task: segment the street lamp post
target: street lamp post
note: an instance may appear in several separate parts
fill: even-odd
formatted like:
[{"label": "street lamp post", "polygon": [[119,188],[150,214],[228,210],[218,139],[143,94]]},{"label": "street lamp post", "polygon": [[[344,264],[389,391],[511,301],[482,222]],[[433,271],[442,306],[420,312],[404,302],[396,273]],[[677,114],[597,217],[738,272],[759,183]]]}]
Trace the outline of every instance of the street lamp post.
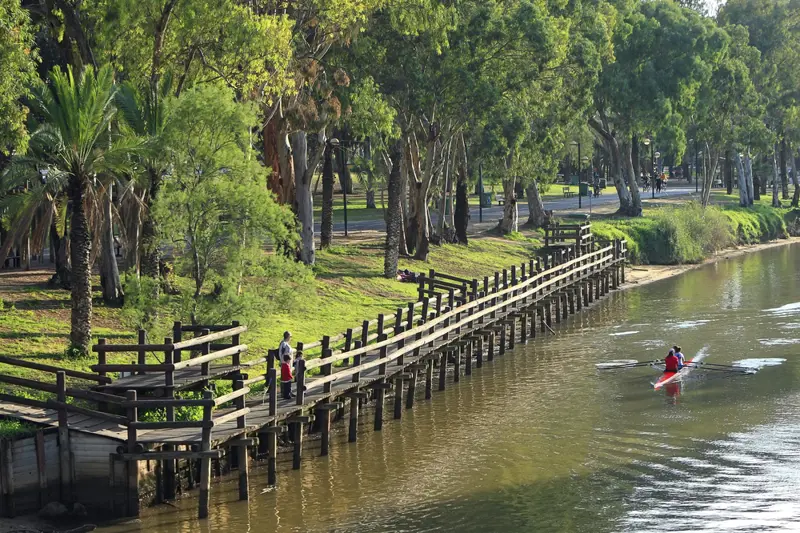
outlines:
[{"label": "street lamp post", "polygon": [[[591,182],[588,183],[593,186],[589,188],[589,204],[590,202],[589,208],[590,214],[591,216],[592,210],[592,200],[594,184],[593,183],[593,178]],[[589,161],[589,157],[587,156],[583,156],[582,160],[581,158],[582,163],[588,163]],[[587,165],[587,169],[591,170],[591,167]],[[579,186],[579,195],[580,193],[580,184]]]},{"label": "street lamp post", "polygon": [[582,209],[581,184],[581,174],[582,168],[581,170],[582,165],[581,158],[581,142],[572,141],[572,145],[577,145],[578,151],[578,179],[579,177],[578,184],[578,191],[579,209]]},{"label": "street lamp post", "polygon": [[699,155],[697,143],[697,139],[694,139],[695,155],[695,177],[696,191],[696,195],[699,191],[699,168],[698,159]]}]

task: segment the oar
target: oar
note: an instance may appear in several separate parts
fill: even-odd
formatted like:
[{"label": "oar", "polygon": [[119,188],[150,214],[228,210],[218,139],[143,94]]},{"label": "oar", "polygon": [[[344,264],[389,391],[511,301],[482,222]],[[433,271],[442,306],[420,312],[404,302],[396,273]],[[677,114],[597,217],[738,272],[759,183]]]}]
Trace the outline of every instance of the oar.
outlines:
[{"label": "oar", "polygon": [[656,360],[652,361],[618,362],[611,362],[599,363],[595,365],[598,370],[607,370],[625,368],[629,368],[652,365],[661,362],[660,360]]},{"label": "oar", "polygon": [[713,363],[701,362],[693,363],[691,362],[686,365],[694,365],[697,367],[713,367],[721,369],[729,369],[737,371],[742,371],[747,370],[746,368],[729,365],[725,365]]},{"label": "oar", "polygon": [[708,366],[704,364],[702,366],[695,363],[695,368],[702,368],[703,370],[723,372],[724,373],[749,374],[755,374],[757,371],[754,369],[742,368],[738,368],[731,366],[720,365],[716,366]]}]

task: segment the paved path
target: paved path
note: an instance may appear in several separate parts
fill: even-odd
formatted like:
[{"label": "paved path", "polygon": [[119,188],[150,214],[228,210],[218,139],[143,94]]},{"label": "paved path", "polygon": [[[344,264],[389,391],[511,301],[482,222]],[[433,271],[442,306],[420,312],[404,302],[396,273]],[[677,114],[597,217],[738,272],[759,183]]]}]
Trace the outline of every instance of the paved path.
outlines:
[{"label": "paved path", "polygon": [[[578,207],[578,197],[545,201],[544,205],[546,210],[558,211],[562,215],[583,213],[588,214],[594,209],[600,207],[607,208],[612,205],[618,205],[618,198],[612,189],[608,189],[604,194],[596,198],[589,198],[585,197],[581,199],[582,208]],[[385,231],[385,221],[380,218],[375,220],[354,221],[348,222],[348,230],[352,232],[367,231]],[[656,200],[688,195],[696,193],[694,187],[681,186],[679,187],[672,187],[655,195]],[[495,206],[483,209],[483,225],[497,221],[502,217],[503,206]],[[527,218],[529,212],[526,199],[518,203],[519,218],[522,224]],[[478,208],[470,205],[471,225],[479,224],[480,212]],[[344,223],[334,223],[334,232],[344,232]],[[641,192],[643,201],[652,199],[652,192]],[[431,216],[435,224],[438,217],[438,213],[432,211]],[[320,226],[317,222],[314,230],[319,234]],[[485,229],[482,227],[470,229]]]}]

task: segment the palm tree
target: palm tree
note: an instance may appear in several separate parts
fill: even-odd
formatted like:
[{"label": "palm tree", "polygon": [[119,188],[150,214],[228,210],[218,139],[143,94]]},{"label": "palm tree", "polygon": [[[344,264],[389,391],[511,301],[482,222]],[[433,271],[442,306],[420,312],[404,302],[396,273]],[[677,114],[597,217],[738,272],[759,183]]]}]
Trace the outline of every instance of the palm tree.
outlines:
[{"label": "palm tree", "polygon": [[111,133],[111,123],[116,112],[114,104],[115,88],[112,70],[106,66],[96,71],[89,66],[76,78],[70,66],[65,73],[58,66],[50,72],[49,84],[36,92],[35,111],[43,121],[31,137],[41,137],[54,150],[44,163],[49,165],[48,178],[65,181],[68,203],[71,273],[71,299],[72,303],[70,340],[73,350],[83,354],[88,353],[91,337],[92,309],[91,274],[92,262],[92,219],[98,212],[94,206],[102,205],[95,196],[93,187],[98,175],[102,175],[123,162],[131,148],[123,143],[115,143]]},{"label": "palm tree", "polygon": [[169,123],[169,116],[166,102],[171,92],[173,78],[167,73],[155,90],[151,85],[141,91],[129,83],[124,83],[116,95],[115,102],[125,123],[131,134],[150,144],[151,149],[138,160],[138,166],[141,171],[131,176],[130,185],[125,195],[127,206],[136,216],[128,217],[126,229],[132,252],[134,266],[141,266],[141,271],[145,276],[158,277],[160,258],[157,226],[151,214],[153,205],[159,194],[164,176],[168,167],[168,161],[161,139]]}]

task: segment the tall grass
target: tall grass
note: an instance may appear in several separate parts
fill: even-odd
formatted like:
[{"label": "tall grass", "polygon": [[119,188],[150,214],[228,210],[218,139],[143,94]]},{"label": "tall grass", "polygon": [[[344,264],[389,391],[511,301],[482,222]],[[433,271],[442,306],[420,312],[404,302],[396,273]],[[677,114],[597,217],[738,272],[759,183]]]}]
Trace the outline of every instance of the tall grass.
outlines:
[{"label": "tall grass", "polygon": [[748,244],[781,238],[788,234],[782,211],[758,205],[748,210],[736,207],[722,208],[711,206],[705,208],[694,202],[682,206],[658,208],[647,217],[598,223],[593,226],[593,230],[600,239],[624,238],[628,240],[629,255],[632,262],[644,264],[665,264],[698,263],[715,252],[736,244]]}]

